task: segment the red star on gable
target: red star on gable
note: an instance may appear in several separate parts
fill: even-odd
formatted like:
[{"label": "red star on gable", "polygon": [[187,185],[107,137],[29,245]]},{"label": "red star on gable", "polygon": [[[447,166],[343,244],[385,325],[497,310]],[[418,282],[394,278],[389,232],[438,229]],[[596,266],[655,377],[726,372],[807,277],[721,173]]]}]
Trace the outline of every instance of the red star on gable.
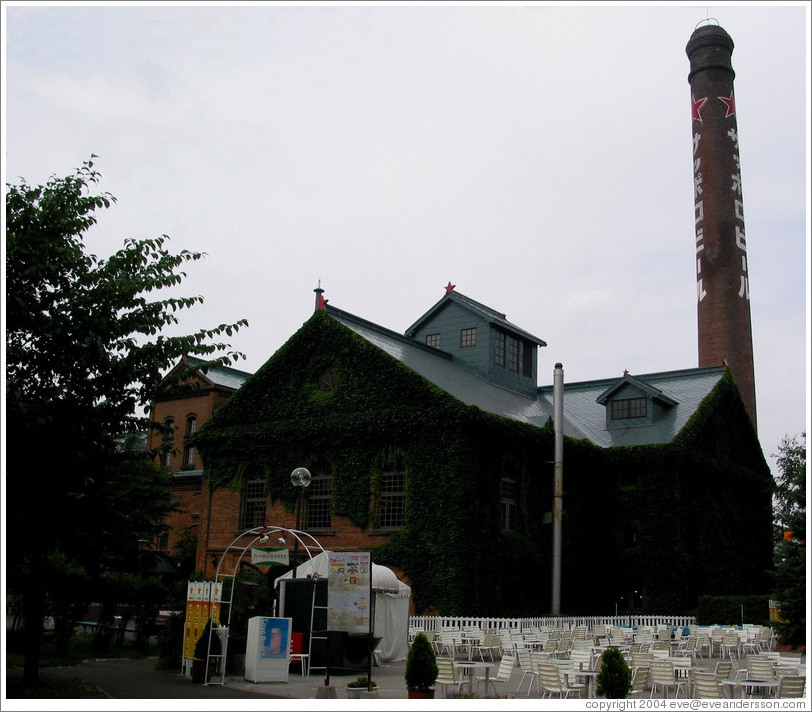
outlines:
[{"label": "red star on gable", "polygon": [[445,289],[447,293],[452,293],[457,285],[452,285],[450,281],[449,281],[445,288]]},{"label": "red star on gable", "polygon": [[692,94],[692,119],[702,122],[700,111],[703,106],[707,101],[707,98],[704,98],[697,100],[695,100]]},{"label": "red star on gable", "polygon": [[725,118],[735,115],[735,101],[733,91],[731,91],[730,97],[716,97],[720,100],[727,106],[726,111]]},{"label": "red star on gable", "polygon": [[624,369],[623,374],[624,376],[628,376],[629,375],[629,371],[626,369]]},{"label": "red star on gable", "polygon": [[322,295],[320,295],[317,302],[317,308],[319,309],[326,310],[326,306],[329,300],[325,299]]}]

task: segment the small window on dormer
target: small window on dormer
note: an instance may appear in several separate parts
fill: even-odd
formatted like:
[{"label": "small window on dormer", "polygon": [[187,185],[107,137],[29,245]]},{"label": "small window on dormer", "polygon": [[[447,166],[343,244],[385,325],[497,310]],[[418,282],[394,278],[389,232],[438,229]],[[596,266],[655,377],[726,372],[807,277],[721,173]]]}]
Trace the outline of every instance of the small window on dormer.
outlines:
[{"label": "small window on dormer", "polygon": [[506,335],[500,332],[496,332],[495,337],[495,365],[502,367],[505,367],[506,349]]},{"label": "small window on dormer", "polygon": [[611,416],[613,420],[647,417],[647,397],[637,397],[639,398],[619,399],[611,401]]},{"label": "small window on dormer", "polygon": [[523,364],[523,377],[532,378],[533,374],[533,344],[528,341],[523,341],[523,352],[522,356]]},{"label": "small window on dormer", "polygon": [[434,348],[439,349],[441,342],[441,334],[437,333],[426,335],[425,340],[426,345]]},{"label": "small window on dormer", "polygon": [[512,372],[518,373],[519,369],[519,342],[517,338],[508,335],[507,340],[507,363],[508,369]]},{"label": "small window on dormer", "polygon": [[460,337],[460,348],[470,348],[476,346],[476,342],[477,330],[475,326],[471,328],[466,328],[461,330]]}]

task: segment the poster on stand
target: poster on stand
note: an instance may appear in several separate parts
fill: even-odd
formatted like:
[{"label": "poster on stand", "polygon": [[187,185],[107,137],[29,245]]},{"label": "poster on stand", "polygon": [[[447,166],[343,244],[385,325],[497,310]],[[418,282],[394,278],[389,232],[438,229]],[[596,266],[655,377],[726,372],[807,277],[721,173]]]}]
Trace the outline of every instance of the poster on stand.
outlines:
[{"label": "poster on stand", "polygon": [[245,666],[245,679],[254,682],[288,682],[291,642],[291,618],[280,618],[257,616],[249,619]]},{"label": "poster on stand", "polygon": [[368,634],[370,621],[371,589],[371,554],[367,552],[329,552],[328,586],[328,631],[345,631],[350,634]]},{"label": "poster on stand", "polygon": [[219,623],[219,616],[222,597],[223,586],[222,582],[190,581],[187,585],[187,594],[184,629],[183,650],[184,672],[191,669],[191,663],[194,657],[194,649],[209,618],[213,619],[215,623]]}]

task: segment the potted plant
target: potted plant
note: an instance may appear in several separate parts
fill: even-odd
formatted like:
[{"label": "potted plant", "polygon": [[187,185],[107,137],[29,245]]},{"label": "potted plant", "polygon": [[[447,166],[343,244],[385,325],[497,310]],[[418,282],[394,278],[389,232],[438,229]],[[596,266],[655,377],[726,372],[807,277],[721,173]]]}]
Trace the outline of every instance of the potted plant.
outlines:
[{"label": "potted plant", "polygon": [[210,618],[195,646],[192,667],[192,681],[197,684],[210,682],[216,669],[219,658],[222,654],[222,645],[217,627]]},{"label": "potted plant", "polygon": [[434,694],[433,686],[438,675],[438,670],[435,653],[427,637],[422,633],[418,633],[411,645],[407,656],[405,678],[409,699],[434,699]]},{"label": "potted plant", "polygon": [[625,699],[631,688],[632,673],[619,648],[613,646],[607,649],[602,656],[600,668],[597,677],[597,694],[610,699]]},{"label": "potted plant", "polygon": [[367,676],[360,676],[354,680],[347,683],[346,687],[347,697],[354,699],[359,699],[362,692],[369,691],[370,687],[374,688],[378,685],[376,682],[368,680]]}]

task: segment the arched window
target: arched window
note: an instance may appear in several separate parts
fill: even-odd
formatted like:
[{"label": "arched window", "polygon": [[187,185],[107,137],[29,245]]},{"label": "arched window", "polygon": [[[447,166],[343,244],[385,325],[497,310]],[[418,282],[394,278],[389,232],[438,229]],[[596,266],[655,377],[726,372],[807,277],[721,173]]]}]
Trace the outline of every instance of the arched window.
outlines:
[{"label": "arched window", "polygon": [[185,436],[190,437],[196,432],[197,420],[196,414],[188,414],[186,420],[186,429]]},{"label": "arched window", "polygon": [[512,531],[516,529],[516,520],[518,497],[518,483],[512,476],[506,475],[501,478],[501,496],[500,500],[501,512],[501,529],[507,531]]},{"label": "arched window", "polygon": [[330,528],[331,524],[330,507],[332,476],[332,466],[328,462],[320,460],[311,468],[312,478],[311,485],[307,488],[306,529],[323,529]]},{"label": "arched window", "polygon": [[247,469],[244,476],[241,512],[241,526],[243,530],[262,526],[266,518],[267,495],[265,489],[265,475],[259,467],[254,466]]},{"label": "arched window", "polygon": [[166,468],[171,468],[173,459],[174,451],[172,444],[174,438],[175,428],[175,418],[170,416],[164,419],[164,424],[163,441],[161,451],[161,465]]},{"label": "arched window", "polygon": [[380,483],[378,503],[379,515],[379,527],[384,528],[390,528],[401,527],[405,522],[405,493],[406,473],[402,470],[396,470],[382,473]]},{"label": "arched window", "polygon": [[189,444],[185,444],[183,452],[183,469],[188,470],[195,468],[195,458],[196,450],[194,445]]}]

